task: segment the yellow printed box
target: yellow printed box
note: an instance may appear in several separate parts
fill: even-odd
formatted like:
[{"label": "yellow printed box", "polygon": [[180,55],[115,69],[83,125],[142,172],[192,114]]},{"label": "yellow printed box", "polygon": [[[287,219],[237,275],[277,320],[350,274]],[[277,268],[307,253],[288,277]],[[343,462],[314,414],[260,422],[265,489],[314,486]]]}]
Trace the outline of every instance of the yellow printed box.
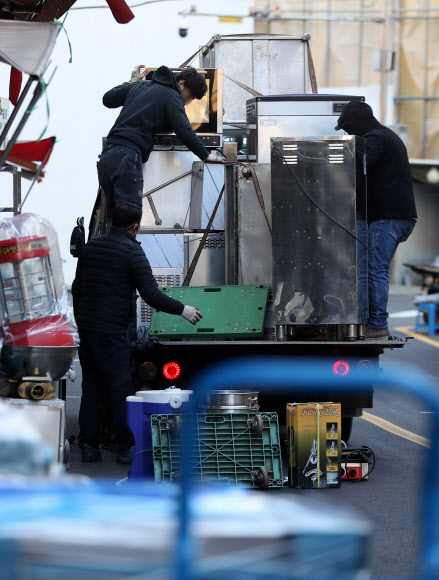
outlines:
[{"label": "yellow printed box", "polygon": [[339,487],[341,483],[341,407],[340,403],[291,403],[287,404],[287,415],[286,419],[288,440],[289,460],[289,483],[291,487],[300,488],[316,488]]}]

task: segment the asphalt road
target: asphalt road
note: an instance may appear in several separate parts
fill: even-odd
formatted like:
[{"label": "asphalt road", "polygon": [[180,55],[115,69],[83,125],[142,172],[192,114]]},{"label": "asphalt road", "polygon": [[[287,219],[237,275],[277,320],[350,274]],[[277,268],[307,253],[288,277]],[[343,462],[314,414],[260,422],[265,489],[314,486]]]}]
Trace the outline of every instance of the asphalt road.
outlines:
[{"label": "asphalt road", "polygon": [[[320,490],[294,490],[284,487],[280,492],[316,497],[336,505],[348,507],[371,522],[374,528],[371,555],[371,567],[374,576],[407,576],[415,573],[419,564],[418,552],[422,526],[419,515],[420,500],[422,496],[422,471],[427,450],[424,446],[383,429],[363,418],[354,419],[354,427],[349,446],[353,447],[367,445],[373,449],[377,458],[377,465],[369,480],[357,483],[345,482],[340,489]],[[428,438],[430,414],[415,399],[392,395],[377,391],[374,398],[374,408],[370,413],[408,431]],[[427,373],[439,384],[439,334],[433,340],[427,342],[416,338],[402,349],[387,351],[381,358],[381,367],[386,368],[390,363],[410,365]],[[80,459],[80,450],[72,445],[70,473],[79,473],[93,477],[105,477],[117,482],[127,476],[128,468],[116,464],[116,451],[104,450],[102,464],[81,464]],[[413,299],[415,291],[397,288],[391,296],[389,306],[391,328],[414,328]],[[80,366],[76,363],[78,375],[75,383],[68,382],[67,411],[68,434],[78,434],[77,418],[80,400]]]}]

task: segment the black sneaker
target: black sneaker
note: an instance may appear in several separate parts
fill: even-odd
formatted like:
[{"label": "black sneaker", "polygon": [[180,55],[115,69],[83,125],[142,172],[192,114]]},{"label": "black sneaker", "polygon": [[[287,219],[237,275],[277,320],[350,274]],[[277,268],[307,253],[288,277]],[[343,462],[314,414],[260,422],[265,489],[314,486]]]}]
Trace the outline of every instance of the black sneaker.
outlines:
[{"label": "black sneaker", "polygon": [[390,333],[388,328],[378,328],[366,327],[365,334],[365,338],[368,339],[381,339],[385,340],[389,338],[390,337]]},{"label": "black sneaker", "polygon": [[102,461],[102,454],[99,448],[94,447],[90,445],[84,444],[86,445],[83,445],[81,450],[82,456],[82,462],[97,462]]}]

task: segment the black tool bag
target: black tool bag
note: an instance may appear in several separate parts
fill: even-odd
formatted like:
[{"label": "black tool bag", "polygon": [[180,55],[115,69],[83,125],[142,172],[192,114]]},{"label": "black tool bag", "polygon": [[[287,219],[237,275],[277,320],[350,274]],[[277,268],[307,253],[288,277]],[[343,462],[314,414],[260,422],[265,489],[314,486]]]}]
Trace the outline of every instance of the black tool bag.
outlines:
[{"label": "black tool bag", "polygon": [[78,258],[83,247],[84,247],[85,243],[84,217],[77,219],[77,226],[73,229],[70,242],[70,252],[73,257]]}]

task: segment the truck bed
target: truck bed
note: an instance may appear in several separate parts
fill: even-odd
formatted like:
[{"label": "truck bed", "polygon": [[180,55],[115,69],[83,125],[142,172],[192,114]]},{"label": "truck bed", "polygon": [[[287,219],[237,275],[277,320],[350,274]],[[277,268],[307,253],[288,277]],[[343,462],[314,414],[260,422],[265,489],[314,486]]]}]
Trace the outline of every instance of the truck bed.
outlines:
[{"label": "truck bed", "polygon": [[204,340],[200,341],[194,340],[165,340],[153,339],[158,346],[170,349],[178,349],[183,348],[187,349],[196,348],[197,350],[215,347],[215,348],[235,352],[239,350],[243,350],[248,354],[248,350],[253,350],[255,354],[265,351],[272,353],[279,353],[290,352],[296,354],[300,351],[306,351],[307,354],[314,350],[316,355],[320,352],[332,351],[335,349],[345,352],[349,351],[353,354],[357,354],[361,352],[374,354],[378,355],[383,353],[385,349],[403,348],[407,342],[407,337],[403,339],[392,337],[388,340],[366,340],[344,341],[300,340],[279,341],[269,340]]}]

